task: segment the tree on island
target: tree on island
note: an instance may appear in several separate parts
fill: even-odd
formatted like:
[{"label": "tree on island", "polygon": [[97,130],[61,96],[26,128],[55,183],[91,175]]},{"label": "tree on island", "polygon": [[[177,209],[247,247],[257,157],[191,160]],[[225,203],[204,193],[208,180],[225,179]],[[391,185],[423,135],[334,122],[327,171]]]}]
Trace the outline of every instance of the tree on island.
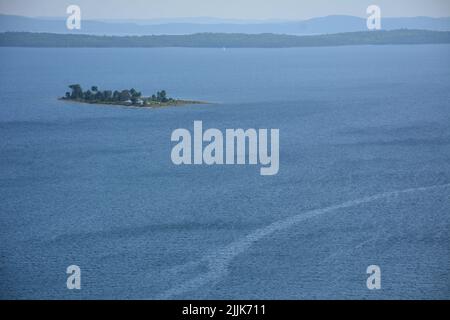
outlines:
[{"label": "tree on island", "polygon": [[116,90],[115,90],[113,94],[113,101],[119,101],[120,96],[120,92]]},{"label": "tree on island", "polygon": [[93,96],[92,92],[90,90],[86,90],[88,91],[84,92],[83,98],[88,101],[92,100]]},{"label": "tree on island", "polygon": [[164,103],[168,101],[166,94],[166,91],[164,90],[160,91],[157,92],[157,97],[156,97],[158,102],[162,102]]},{"label": "tree on island", "polygon": [[131,99],[131,95],[129,90],[122,90],[119,95],[119,100],[123,102],[127,101]]},{"label": "tree on island", "polygon": [[105,90],[104,92],[103,90],[103,95],[105,99],[109,101],[112,100],[113,96],[113,94],[111,90]]},{"label": "tree on island", "polygon": [[70,85],[69,88],[72,89],[71,98],[72,99],[82,99],[83,97],[83,91],[80,85],[78,84],[72,84],[74,85]]},{"label": "tree on island", "polygon": [[107,99],[105,99],[103,92],[99,91],[98,90],[95,94],[95,100],[102,101],[107,101]]}]

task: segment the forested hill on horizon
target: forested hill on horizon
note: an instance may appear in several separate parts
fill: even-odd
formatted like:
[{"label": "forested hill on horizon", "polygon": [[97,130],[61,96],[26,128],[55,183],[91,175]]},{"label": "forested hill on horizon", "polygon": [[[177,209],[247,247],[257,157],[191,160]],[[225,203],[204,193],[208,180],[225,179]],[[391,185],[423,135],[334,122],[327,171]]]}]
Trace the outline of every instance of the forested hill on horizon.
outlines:
[{"label": "forested hill on horizon", "polygon": [[[0,14],[0,32],[32,32],[103,35],[180,35],[200,33],[237,33],[254,34],[267,33],[297,35],[311,35],[363,31],[367,31],[366,19],[361,17],[338,15],[312,18],[307,20],[290,21],[254,20],[240,20],[209,18],[189,18],[146,20],[82,20],[81,30],[67,30],[65,17],[53,18],[35,18]],[[382,30],[411,29],[439,31],[450,31],[450,17],[437,18],[427,17],[383,17],[382,22]]]},{"label": "forested hill on horizon", "polygon": [[213,48],[278,48],[301,47],[313,47],[359,45],[391,45],[414,44],[450,44],[450,32],[418,30],[394,30],[392,31],[368,31],[309,36],[301,36],[270,34],[244,34],[204,33],[188,35],[164,35],[142,36],[103,36],[45,33],[14,32],[0,33],[0,47],[99,47],[128,47],[145,48],[168,47]]}]

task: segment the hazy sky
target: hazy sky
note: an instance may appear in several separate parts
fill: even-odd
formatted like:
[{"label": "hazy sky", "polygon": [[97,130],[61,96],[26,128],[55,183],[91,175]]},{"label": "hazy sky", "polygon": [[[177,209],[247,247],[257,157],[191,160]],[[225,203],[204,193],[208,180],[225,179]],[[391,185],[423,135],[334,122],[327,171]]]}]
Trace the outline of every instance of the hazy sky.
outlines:
[{"label": "hazy sky", "polygon": [[86,19],[141,19],[187,17],[212,17],[242,19],[301,19],[336,14],[345,14],[359,16],[365,16],[365,11],[368,5],[375,4],[381,7],[383,16],[432,16],[437,17],[450,16],[450,0],[307,0],[174,0],[0,0],[0,13],[30,16],[66,16],[65,12],[68,5],[73,4],[80,5],[82,12],[82,17]]}]

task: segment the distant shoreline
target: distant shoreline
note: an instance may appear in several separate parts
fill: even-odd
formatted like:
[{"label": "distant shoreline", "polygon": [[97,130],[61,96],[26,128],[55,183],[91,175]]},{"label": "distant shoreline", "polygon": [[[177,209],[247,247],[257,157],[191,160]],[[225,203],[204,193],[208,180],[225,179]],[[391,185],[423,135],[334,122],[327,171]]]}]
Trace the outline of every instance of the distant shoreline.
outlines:
[{"label": "distant shoreline", "polygon": [[423,44],[450,44],[450,31],[437,31],[401,29],[389,31],[367,31],[317,35],[301,36],[267,33],[259,34],[202,33],[186,35],[160,35],[138,36],[101,36],[82,34],[66,34],[19,32],[10,32],[0,33],[0,47],[75,48],[161,48],[170,47],[193,48],[279,48],[344,46],[359,45],[400,45]]}]

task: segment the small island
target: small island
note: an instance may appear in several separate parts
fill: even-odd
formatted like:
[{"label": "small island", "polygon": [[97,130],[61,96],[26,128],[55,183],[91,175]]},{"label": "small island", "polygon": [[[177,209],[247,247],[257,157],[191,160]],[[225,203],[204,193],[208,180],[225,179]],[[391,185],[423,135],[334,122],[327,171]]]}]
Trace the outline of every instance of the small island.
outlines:
[{"label": "small island", "polygon": [[111,90],[99,90],[97,86],[92,86],[88,91],[83,91],[82,87],[78,84],[69,85],[71,92],[66,92],[65,96],[60,98],[60,100],[74,101],[77,102],[93,104],[101,104],[125,106],[140,107],[153,107],[176,106],[191,104],[207,104],[207,102],[176,99],[167,96],[166,90],[162,90],[157,92],[151,96],[147,97],[143,96],[142,93],[133,88],[128,90],[113,91]]}]

